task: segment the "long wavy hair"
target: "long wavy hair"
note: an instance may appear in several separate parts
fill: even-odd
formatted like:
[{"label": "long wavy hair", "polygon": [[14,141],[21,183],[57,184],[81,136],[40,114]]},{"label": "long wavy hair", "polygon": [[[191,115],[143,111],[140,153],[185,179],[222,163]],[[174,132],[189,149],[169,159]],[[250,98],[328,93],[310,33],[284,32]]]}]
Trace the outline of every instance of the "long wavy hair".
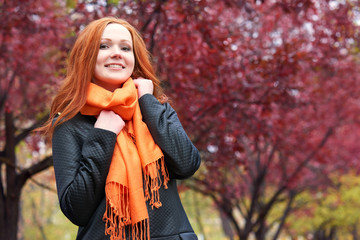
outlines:
[{"label": "long wavy hair", "polygon": [[[120,24],[126,28],[130,33],[132,37],[135,60],[135,64],[132,78],[136,78],[141,77],[152,80],[154,87],[154,96],[162,103],[168,101],[160,85],[159,79],[156,76],[151,60],[151,56],[147,49],[141,34],[130,24],[125,20],[112,17],[106,17],[93,21],[89,24],[80,32],[69,56],[67,67],[67,74],[58,92],[53,100],[51,107],[50,115],[48,121],[38,130],[44,131],[51,137],[56,126],[74,117],[86,103],[87,89],[87,85],[93,79],[95,66],[99,49],[102,34],[107,25],[114,23]],[[57,117],[56,121],[54,122],[55,117]]]}]

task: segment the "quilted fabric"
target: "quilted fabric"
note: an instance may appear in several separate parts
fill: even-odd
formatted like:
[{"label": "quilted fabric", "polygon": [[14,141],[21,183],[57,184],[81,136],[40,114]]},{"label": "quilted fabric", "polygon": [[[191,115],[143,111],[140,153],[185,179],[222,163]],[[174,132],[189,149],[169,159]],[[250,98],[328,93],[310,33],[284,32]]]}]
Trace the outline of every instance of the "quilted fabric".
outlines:
[{"label": "quilted fabric", "polygon": [[[109,237],[104,235],[105,227],[102,217],[105,211],[105,196],[104,187],[116,140],[116,134],[106,130],[93,128],[96,118],[78,114],[72,119],[58,126],[55,130],[53,137],[53,155],[57,189],[61,209],[67,218],[79,227],[77,239],[109,240]],[[160,104],[154,96],[148,94],[140,98],[139,102],[144,121],[147,125],[155,141],[160,147],[164,153],[166,163],[171,178],[167,189],[160,188],[160,199],[162,203],[162,207],[153,210],[148,206],[150,222],[150,235],[152,240],[192,240],[197,238],[193,231],[179,198],[175,179],[183,179],[193,175],[200,165],[199,153],[187,136],[175,112],[168,103]]]}]

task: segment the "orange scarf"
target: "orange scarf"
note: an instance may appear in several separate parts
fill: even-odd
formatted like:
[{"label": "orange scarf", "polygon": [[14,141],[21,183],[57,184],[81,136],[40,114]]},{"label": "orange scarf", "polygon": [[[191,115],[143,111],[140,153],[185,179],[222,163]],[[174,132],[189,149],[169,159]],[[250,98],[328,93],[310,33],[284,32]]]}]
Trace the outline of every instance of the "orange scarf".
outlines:
[{"label": "orange scarf", "polygon": [[[138,102],[138,97],[137,90],[131,78],[124,83],[122,87],[111,92],[93,83],[89,83],[86,104],[80,112],[85,115],[89,115],[98,116],[101,110],[111,110],[118,114],[126,123],[122,131],[118,134],[109,171],[107,176],[105,189],[106,195],[106,210],[102,219],[106,222],[105,234],[109,234],[111,240],[119,240],[126,239],[125,232],[125,227],[131,231],[132,239],[149,239],[149,218],[145,201],[148,200],[150,205],[157,208],[161,206],[159,195],[159,189],[162,183],[161,178],[162,174],[164,178],[164,187],[167,188],[167,183],[169,179],[167,170],[165,166],[163,154],[161,150],[154,141],[146,125],[142,120],[142,116]],[[143,176],[145,181],[145,187],[143,187]]]}]

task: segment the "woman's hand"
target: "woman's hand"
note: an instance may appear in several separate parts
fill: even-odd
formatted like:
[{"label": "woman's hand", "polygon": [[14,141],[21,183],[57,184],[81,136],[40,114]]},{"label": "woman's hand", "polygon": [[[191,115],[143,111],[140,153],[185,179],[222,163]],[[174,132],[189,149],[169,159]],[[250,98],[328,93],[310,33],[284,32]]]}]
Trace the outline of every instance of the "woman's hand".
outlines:
[{"label": "woman's hand", "polygon": [[117,134],[118,135],[125,125],[125,123],[121,117],[119,115],[112,111],[102,110],[100,113],[94,126],[95,128],[99,128],[111,131]]},{"label": "woman's hand", "polygon": [[148,79],[140,78],[138,78],[133,80],[138,91],[138,98],[141,98],[143,95],[148,94],[153,94],[154,86],[152,81]]}]

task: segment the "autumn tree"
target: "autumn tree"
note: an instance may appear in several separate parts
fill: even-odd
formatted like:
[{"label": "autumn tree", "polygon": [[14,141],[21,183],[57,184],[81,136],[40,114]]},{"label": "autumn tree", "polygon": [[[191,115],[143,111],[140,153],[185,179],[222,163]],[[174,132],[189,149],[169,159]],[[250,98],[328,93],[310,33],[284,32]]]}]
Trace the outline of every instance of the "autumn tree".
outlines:
[{"label": "autumn tree", "polygon": [[[77,10],[79,21],[86,21],[107,15],[124,17],[139,28],[144,36],[165,86],[190,137],[201,151],[204,164],[194,181],[189,183],[192,188],[212,197],[217,206],[225,213],[232,223],[234,231],[240,239],[246,239],[253,233],[257,239],[264,239],[270,228],[278,223],[277,231],[273,237],[277,238],[292,208],[295,196],[307,189],[316,189],[331,183],[327,173],[337,170],[347,171],[357,159],[351,149],[358,140],[354,130],[350,135],[354,142],[349,145],[331,145],[331,141],[341,142],[348,137],[341,130],[344,125],[358,130],[359,94],[358,53],[359,33],[357,27],[359,3],[355,1],[300,1],[296,0],[276,1],[216,1],[212,0],[190,1],[107,1],[101,4],[93,1],[86,7],[80,4]],[[269,222],[270,211],[280,202],[285,203],[284,211],[278,219]],[[236,213],[240,213],[241,219],[236,218]]]},{"label": "autumn tree", "polygon": [[316,192],[308,191],[298,195],[295,201],[294,207],[295,205],[294,213],[290,216],[286,225],[287,232],[292,236],[312,236],[316,239],[337,239],[340,237],[352,237],[352,239],[359,239],[359,231],[358,226],[360,218],[359,217],[359,204],[358,199],[360,192],[360,179],[358,175],[355,171],[351,171],[347,174],[343,174],[335,173],[330,176],[333,180],[333,185]]},{"label": "autumn tree", "polygon": [[[268,221],[270,212],[279,201],[286,204],[280,218],[273,221],[278,224],[278,232],[272,238],[276,239],[292,208],[295,196],[308,188],[316,189],[331,182],[326,174],[336,169],[348,170],[350,161],[355,162],[353,145],[347,145],[342,148],[328,144],[332,141],[340,142],[346,137],[341,131],[342,126],[358,127],[358,117],[359,75],[356,66],[359,34],[355,25],[357,12],[359,8],[357,1],[303,1],[295,0],[273,1],[226,1],[204,0],[196,1],[174,0],[140,1],[69,1],[71,5],[70,17],[74,33],[90,21],[106,15],[113,15],[127,19],[139,29],[144,37],[168,94],[172,99],[187,132],[201,152],[204,164],[193,182],[187,184],[211,198],[230,220],[235,233],[241,239],[247,239],[253,232],[257,239],[264,239],[272,223]],[[42,7],[28,6],[22,9],[20,2],[2,4],[1,11],[10,15],[1,15],[2,33],[1,77],[6,80],[1,82],[1,113],[6,138],[2,140],[5,149],[1,152],[1,163],[5,168],[7,182],[1,184],[2,202],[17,201],[22,186],[28,177],[46,167],[41,160],[25,170],[16,165],[15,147],[39,121],[33,113],[42,113],[49,85],[39,84],[43,81],[56,85],[57,78],[50,74],[56,72],[59,56],[56,46],[65,21],[55,22],[63,16],[56,11],[32,12],[58,6],[38,0]],[[11,216],[17,216],[16,207],[0,209],[0,229]],[[24,51],[26,44],[36,47],[36,51]],[[15,21],[20,9],[24,17],[23,21]],[[21,55],[20,64],[8,60]],[[37,35],[39,31],[46,34],[39,42]],[[357,142],[358,138],[352,131],[351,138]],[[36,29],[43,24],[53,27]],[[28,30],[35,34],[27,38]],[[236,217],[236,212],[240,213],[242,220]],[[43,18],[49,21],[38,21]]]},{"label": "autumn tree", "polygon": [[0,115],[0,239],[7,239],[12,240],[16,239],[19,213],[19,201],[22,188],[28,179],[52,165],[52,156],[43,157],[29,157],[30,163],[24,166],[18,163],[16,150],[20,144],[25,142],[36,152],[38,147],[39,135],[30,134],[32,130],[40,125],[46,117],[46,112],[52,92],[53,86],[57,85],[59,72],[63,63],[63,55],[61,51],[62,41],[67,21],[64,17],[63,8],[58,1],[21,1],[16,0],[8,1],[0,1]]},{"label": "autumn tree", "polygon": [[[264,239],[270,228],[277,224],[277,230],[272,239],[278,238],[286,217],[290,214],[295,196],[306,189],[316,189],[331,182],[327,173],[337,170],[347,170],[352,162],[358,160],[355,154],[347,158],[337,158],[343,152],[349,152],[359,139],[354,129],[358,129],[359,95],[358,53],[352,51],[357,48],[359,35],[354,17],[358,2],[314,1],[280,1],[250,6],[246,9],[235,10],[223,4],[215,4],[200,8],[191,8],[195,13],[186,15],[198,20],[190,21],[185,25],[175,21],[177,12],[168,13],[174,22],[165,39],[181,47],[172,49],[172,54],[163,54],[164,59],[161,64],[174,92],[185,125],[203,153],[204,165],[192,187],[213,198],[220,209],[225,212],[233,224],[233,228],[240,239],[247,239],[253,233],[257,239]],[[340,142],[350,136],[341,131],[343,125],[350,125],[354,130],[350,135],[354,142],[348,146],[330,145],[329,140],[333,138]],[[270,212],[280,202],[285,202],[286,206],[281,216],[272,222],[268,221]],[[169,64],[179,59],[181,64]],[[240,213],[241,219],[236,218],[236,213]]]}]

